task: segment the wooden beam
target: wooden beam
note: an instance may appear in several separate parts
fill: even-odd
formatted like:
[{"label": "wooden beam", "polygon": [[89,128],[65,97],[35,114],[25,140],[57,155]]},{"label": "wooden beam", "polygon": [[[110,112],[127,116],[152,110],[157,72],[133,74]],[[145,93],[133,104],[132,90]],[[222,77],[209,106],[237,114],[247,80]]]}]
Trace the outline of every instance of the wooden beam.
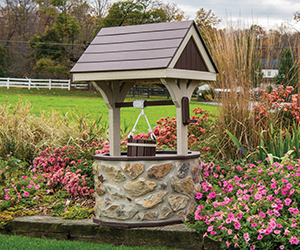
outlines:
[{"label": "wooden beam", "polygon": [[[149,101],[145,100],[144,105],[145,103],[145,107],[150,106],[159,106],[174,105],[173,101],[171,100],[154,101]],[[116,102],[115,105],[116,108],[129,107],[133,107],[133,102]]]}]

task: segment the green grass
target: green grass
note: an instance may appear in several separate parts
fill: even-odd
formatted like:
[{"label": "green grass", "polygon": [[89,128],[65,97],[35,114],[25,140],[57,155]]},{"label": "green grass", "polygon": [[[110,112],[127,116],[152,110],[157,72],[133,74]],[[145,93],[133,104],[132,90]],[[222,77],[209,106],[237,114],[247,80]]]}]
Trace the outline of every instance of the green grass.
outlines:
[{"label": "green grass", "polygon": [[4,235],[0,234],[0,249],[3,250],[149,250],[153,249],[158,250],[169,250],[166,248],[156,248],[138,247],[116,246],[111,245],[107,244],[100,244],[87,242],[71,241],[60,240],[50,239],[45,239],[26,237],[22,236]]},{"label": "green grass", "polygon": [[[30,101],[32,108],[32,113],[38,115],[39,115],[42,110],[49,111],[52,109],[60,111],[63,114],[74,112],[84,117],[88,116],[96,119],[102,117],[102,122],[108,122],[108,109],[103,100],[100,94],[85,91],[73,90],[69,91],[65,90],[31,89],[32,90],[14,88],[8,89],[4,88],[0,88],[0,104],[4,103],[8,101],[11,104],[15,104],[21,100],[25,101],[26,100]],[[145,108],[145,112],[152,127],[156,126],[156,121],[163,117],[176,117],[176,110],[175,106],[160,106],[152,107],[154,106]],[[129,132],[133,126],[140,111],[133,108],[121,108],[121,127]],[[200,104],[195,100],[192,99],[190,106],[190,113],[192,116],[192,110],[197,107],[202,106],[200,107],[214,113],[218,112],[215,106],[207,104]],[[147,132],[148,128],[144,118],[142,116],[137,127],[137,132]],[[146,98],[143,96],[138,96],[134,98],[132,96],[128,96],[125,101],[132,101],[136,99],[141,99]],[[148,100],[158,100],[167,99],[166,97],[152,97]]]}]

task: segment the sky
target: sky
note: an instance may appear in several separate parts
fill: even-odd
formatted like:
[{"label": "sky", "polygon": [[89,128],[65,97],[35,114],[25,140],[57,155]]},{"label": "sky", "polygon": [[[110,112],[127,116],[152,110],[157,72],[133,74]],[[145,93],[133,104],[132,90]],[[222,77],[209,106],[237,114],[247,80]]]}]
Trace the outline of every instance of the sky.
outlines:
[{"label": "sky", "polygon": [[198,0],[174,0],[166,1],[164,2],[169,2],[177,4],[177,6],[185,12],[185,15],[189,16],[189,19],[194,19],[197,11],[201,8],[207,10],[211,9],[216,15],[222,19],[222,23],[221,26],[226,27],[231,26],[243,28],[248,28],[253,24],[257,24],[263,27],[267,30],[277,28],[283,24],[285,24],[291,30],[300,30],[300,21],[298,24],[293,20],[295,11],[300,11],[300,0],[208,0],[204,1]]}]

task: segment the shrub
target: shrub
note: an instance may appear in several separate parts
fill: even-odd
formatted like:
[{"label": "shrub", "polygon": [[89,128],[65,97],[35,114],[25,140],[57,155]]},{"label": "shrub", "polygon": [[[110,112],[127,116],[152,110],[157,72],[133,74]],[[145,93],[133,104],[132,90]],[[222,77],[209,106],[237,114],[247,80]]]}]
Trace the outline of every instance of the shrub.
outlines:
[{"label": "shrub", "polygon": [[39,172],[47,185],[55,190],[58,189],[63,188],[75,197],[80,196],[84,197],[92,194],[94,185],[93,179],[92,168],[93,161],[92,157],[97,149],[103,147],[102,143],[93,143],[87,147],[84,147],[80,149],[69,146],[65,146],[61,149],[57,148],[56,149],[48,148],[40,153],[38,157],[34,159],[32,167],[32,172]]}]

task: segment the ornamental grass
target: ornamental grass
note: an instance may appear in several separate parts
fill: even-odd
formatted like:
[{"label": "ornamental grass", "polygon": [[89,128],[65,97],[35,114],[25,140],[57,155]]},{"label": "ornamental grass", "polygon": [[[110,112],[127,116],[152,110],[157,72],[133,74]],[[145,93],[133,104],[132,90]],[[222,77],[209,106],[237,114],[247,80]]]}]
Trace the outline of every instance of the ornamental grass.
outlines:
[{"label": "ornamental grass", "polygon": [[3,157],[9,154],[13,154],[16,158],[27,161],[29,163],[43,150],[49,147],[62,147],[68,145],[79,147],[89,143],[103,140],[106,136],[106,132],[108,128],[106,125],[101,125],[101,119],[95,120],[91,119],[87,116],[81,116],[70,111],[71,117],[67,114],[62,114],[58,111],[53,110],[50,112],[44,112],[43,110],[39,116],[31,114],[31,105],[29,101],[23,102],[21,101],[14,106],[7,102],[1,105],[0,106],[0,157]]}]

